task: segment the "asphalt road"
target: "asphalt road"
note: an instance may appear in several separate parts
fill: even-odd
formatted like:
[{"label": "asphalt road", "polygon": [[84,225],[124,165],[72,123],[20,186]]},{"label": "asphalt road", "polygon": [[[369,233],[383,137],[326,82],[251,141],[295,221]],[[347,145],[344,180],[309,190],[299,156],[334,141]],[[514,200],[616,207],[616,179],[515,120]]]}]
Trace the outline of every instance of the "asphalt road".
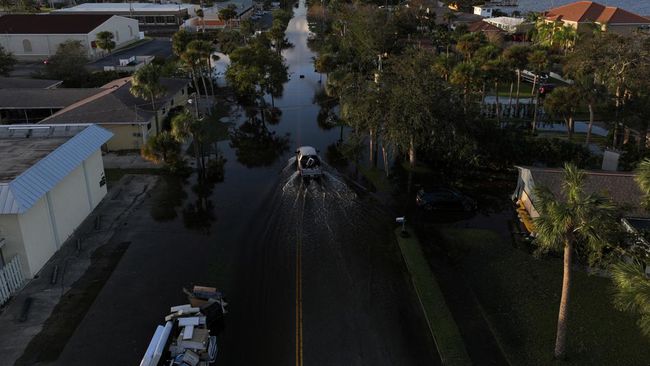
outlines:
[{"label": "asphalt road", "polygon": [[169,38],[155,38],[150,41],[136,46],[132,48],[125,50],[113,52],[113,54],[91,63],[86,66],[89,68],[103,70],[103,66],[115,65],[120,58],[127,58],[133,56],[143,56],[152,55],[161,58],[166,58],[172,55],[171,42]]}]

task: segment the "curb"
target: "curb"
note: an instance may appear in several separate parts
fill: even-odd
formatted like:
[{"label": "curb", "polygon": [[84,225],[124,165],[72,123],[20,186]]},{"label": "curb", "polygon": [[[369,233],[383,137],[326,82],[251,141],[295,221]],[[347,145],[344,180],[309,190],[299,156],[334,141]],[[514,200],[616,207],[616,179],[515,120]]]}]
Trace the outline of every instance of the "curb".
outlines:
[{"label": "curb", "polygon": [[[402,228],[397,228],[394,232],[404,261],[409,272],[410,278],[426,321],[429,330],[441,360],[442,365],[464,366],[473,364],[467,352],[459,330],[445,302],[444,297],[434,276],[430,269],[424,273],[418,273],[415,269],[413,261],[419,258],[425,261],[428,269],[428,263],[424,258],[419,241],[411,229],[407,230],[413,243],[410,243],[400,236]],[[421,290],[428,287],[433,288],[433,295],[440,300],[429,303],[422,299],[425,297]],[[415,253],[407,253],[408,244],[416,244]],[[447,333],[442,329],[446,327]]]}]

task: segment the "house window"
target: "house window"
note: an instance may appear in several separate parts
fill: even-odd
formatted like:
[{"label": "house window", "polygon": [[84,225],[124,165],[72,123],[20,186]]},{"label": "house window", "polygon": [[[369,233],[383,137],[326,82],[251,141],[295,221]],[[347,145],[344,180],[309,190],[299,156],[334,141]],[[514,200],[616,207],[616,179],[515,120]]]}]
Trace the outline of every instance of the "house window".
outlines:
[{"label": "house window", "polygon": [[153,125],[149,122],[147,125],[147,130],[150,130],[152,126]]},{"label": "house window", "polygon": [[26,39],[25,38],[22,42],[24,51],[26,53],[31,53],[32,51],[32,45],[30,40]]},{"label": "house window", "polygon": [[176,18],[173,16],[167,16],[166,19],[167,19],[167,23],[170,24],[176,24]]},{"label": "house window", "polygon": [[185,95],[185,88],[182,88],[181,91],[181,95]]},{"label": "house window", "polygon": [[131,136],[136,137],[142,137],[142,133],[138,132],[135,132],[131,134],[133,135]]},{"label": "house window", "polygon": [[158,16],[154,17],[156,18],[156,23],[159,24],[164,24],[165,22],[165,17],[163,16]]},{"label": "house window", "polygon": [[161,113],[162,111],[162,115],[165,115],[166,113],[166,109],[167,108],[163,107]]},{"label": "house window", "polygon": [[174,100],[173,97],[170,101],[170,106],[174,106]]},{"label": "house window", "polygon": [[115,34],[115,38],[116,42],[119,42],[119,33],[116,29]]},{"label": "house window", "polygon": [[152,16],[146,16],[145,19],[145,23],[148,24],[154,24],[155,22],[155,18]]},{"label": "house window", "polygon": [[132,37],[133,35],[133,30],[132,26],[129,25],[128,27],[129,31],[129,36]]}]

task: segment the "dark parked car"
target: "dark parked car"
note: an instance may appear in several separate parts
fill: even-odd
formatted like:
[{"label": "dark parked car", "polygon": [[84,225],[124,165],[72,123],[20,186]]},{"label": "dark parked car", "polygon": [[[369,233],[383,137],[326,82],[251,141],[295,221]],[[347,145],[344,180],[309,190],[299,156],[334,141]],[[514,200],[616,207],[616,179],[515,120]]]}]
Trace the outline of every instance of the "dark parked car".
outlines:
[{"label": "dark parked car", "polygon": [[476,201],[471,198],[464,195],[455,189],[447,188],[435,188],[437,189],[425,190],[423,189],[419,190],[416,196],[416,205],[421,208],[428,211],[462,211],[467,212],[474,211],[477,207]]}]

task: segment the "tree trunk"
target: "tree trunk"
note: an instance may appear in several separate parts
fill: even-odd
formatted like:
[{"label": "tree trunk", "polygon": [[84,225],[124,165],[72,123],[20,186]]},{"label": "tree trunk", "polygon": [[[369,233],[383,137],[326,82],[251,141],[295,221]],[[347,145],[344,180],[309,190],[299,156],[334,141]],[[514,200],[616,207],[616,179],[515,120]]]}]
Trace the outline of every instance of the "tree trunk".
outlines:
[{"label": "tree trunk", "polygon": [[416,162],[416,152],[414,143],[414,139],[415,138],[411,137],[409,143],[408,156],[409,154],[409,165],[411,169],[415,168]]},{"label": "tree trunk", "polygon": [[516,98],[515,113],[518,118],[519,116],[520,92],[521,74],[521,70],[517,69],[517,79]]},{"label": "tree trunk", "polygon": [[535,95],[535,90],[537,82],[537,74],[535,74],[533,81],[532,89],[531,90],[531,94]]},{"label": "tree trunk", "polygon": [[538,103],[539,99],[537,95],[537,93],[535,93],[532,98],[533,117],[532,128],[532,130],[533,134],[536,130],[537,119]]},{"label": "tree trunk", "polygon": [[512,104],[512,99],[514,87],[514,82],[511,82],[510,85],[509,95],[508,102],[508,114],[512,115],[511,114]]},{"label": "tree trunk", "polygon": [[154,114],[156,129],[156,134],[158,134],[161,132],[159,122],[158,114],[156,109],[155,98],[155,97],[153,93],[150,94],[152,109]]},{"label": "tree trunk", "polygon": [[385,173],[386,177],[388,177],[390,172],[389,171],[388,152],[383,142],[382,145],[382,155]]},{"label": "tree trunk", "polygon": [[376,138],[374,129],[370,128],[372,129],[369,129],[369,159],[370,167],[376,167],[376,146],[375,142]]},{"label": "tree trunk", "polygon": [[573,244],[571,239],[567,239],[565,242],[564,251],[564,259],[563,280],[562,291],[559,309],[556,339],[554,354],[556,359],[561,359],[565,358],[568,315],[568,308],[570,300],[571,276],[571,271]]},{"label": "tree trunk", "polygon": [[213,70],[211,62],[211,55],[209,55],[207,59],[208,68],[208,72],[210,83],[209,82],[211,94],[214,98],[215,93],[214,91],[214,87]]},{"label": "tree trunk", "polygon": [[568,140],[571,141],[573,137],[574,131],[574,123],[573,116],[569,116],[567,119],[567,124]]},{"label": "tree trunk", "polygon": [[593,123],[594,121],[594,114],[593,105],[592,103],[588,103],[589,117],[589,122],[588,129],[585,142],[585,144],[587,147],[590,143],[591,136]]},{"label": "tree trunk", "polygon": [[498,79],[496,82],[495,80],[496,99],[496,104],[495,109],[498,126],[501,127],[500,110],[499,99],[499,89],[498,91],[499,86]]}]

